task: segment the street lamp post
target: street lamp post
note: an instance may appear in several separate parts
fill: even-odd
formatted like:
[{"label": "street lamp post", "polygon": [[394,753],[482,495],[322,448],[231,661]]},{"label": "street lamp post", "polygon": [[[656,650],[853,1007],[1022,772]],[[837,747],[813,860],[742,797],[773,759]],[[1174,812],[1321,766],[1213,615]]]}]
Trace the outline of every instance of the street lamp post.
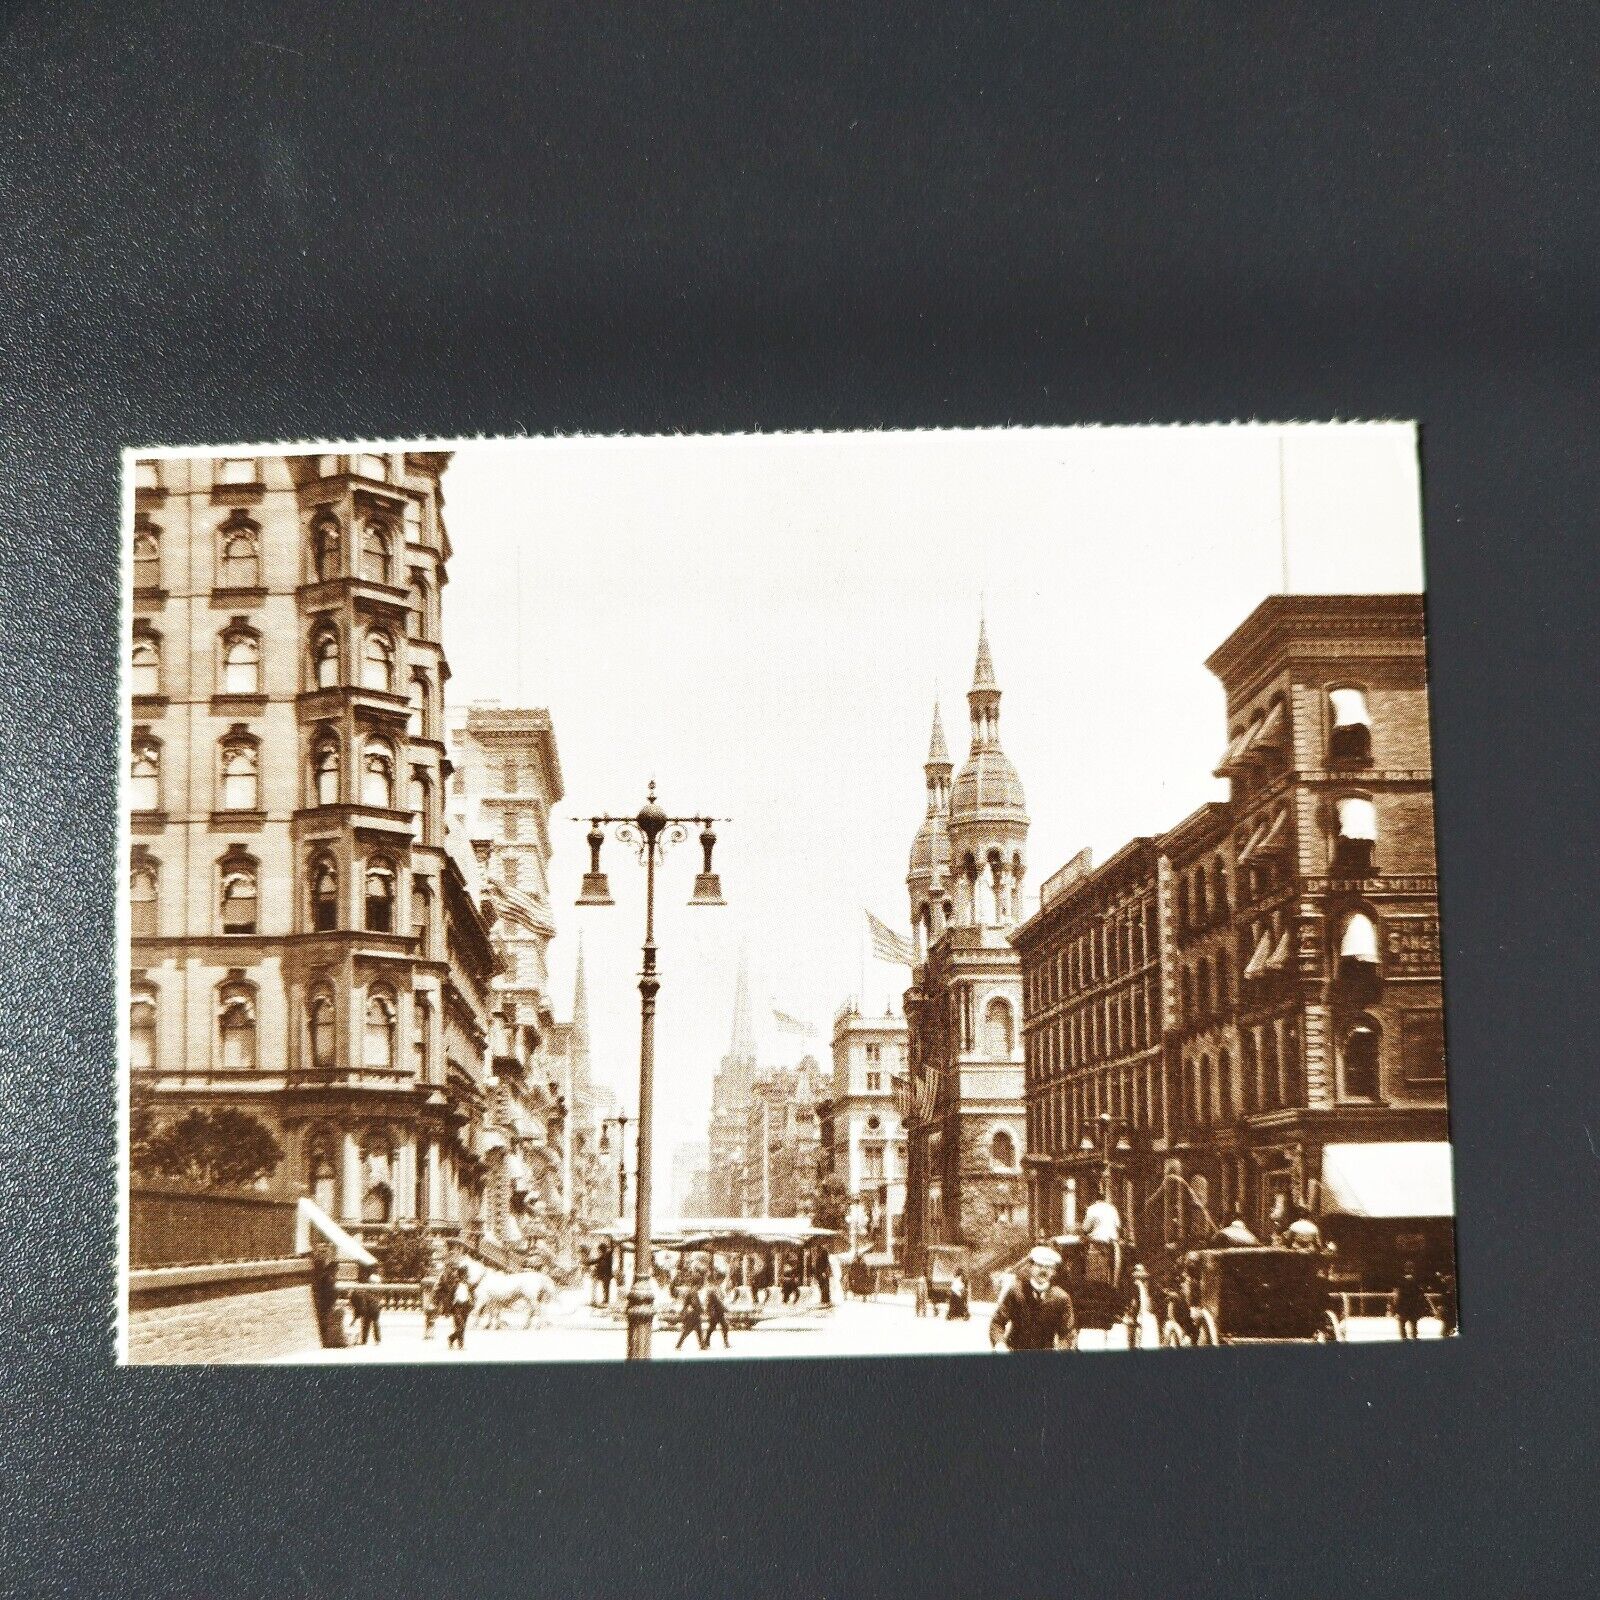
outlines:
[{"label": "street lamp post", "polygon": [[711,869],[716,836],[712,823],[723,820],[704,815],[669,817],[657,803],[654,781],[650,781],[646,803],[634,817],[594,815],[587,838],[592,860],[577,902],[581,906],[609,906],[614,904],[599,858],[607,827],[623,842],[632,846],[646,871],[646,916],[639,988],[641,999],[640,1085],[638,1098],[634,1262],[627,1307],[627,1359],[644,1361],[650,1358],[655,1296],[651,1231],[651,1175],[655,1012],[660,983],[657,971],[654,914],[656,867],[667,848],[688,838],[691,826],[697,826],[705,864],[696,876],[691,906],[723,906],[719,877]]},{"label": "street lamp post", "polygon": [[625,1143],[626,1128],[631,1119],[623,1112],[602,1120],[600,1154],[609,1153],[609,1129],[614,1126],[618,1129],[618,1219],[626,1216],[626,1176]]}]

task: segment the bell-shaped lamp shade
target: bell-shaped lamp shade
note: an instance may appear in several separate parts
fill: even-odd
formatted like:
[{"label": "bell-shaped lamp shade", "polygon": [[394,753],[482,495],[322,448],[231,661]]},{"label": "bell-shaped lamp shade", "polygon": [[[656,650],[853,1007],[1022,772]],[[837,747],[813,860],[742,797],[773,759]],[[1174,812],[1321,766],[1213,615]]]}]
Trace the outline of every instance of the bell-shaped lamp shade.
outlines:
[{"label": "bell-shaped lamp shade", "polygon": [[607,876],[600,868],[599,857],[604,838],[599,819],[595,818],[587,838],[591,859],[590,870],[583,875],[580,894],[576,902],[577,906],[611,906],[615,903],[611,895]]},{"label": "bell-shaped lamp shade", "polygon": [[726,904],[722,894],[719,875],[712,870],[712,856],[717,837],[709,820],[705,820],[699,838],[704,857],[703,871],[696,875],[694,889],[689,902],[689,906],[722,906]]}]

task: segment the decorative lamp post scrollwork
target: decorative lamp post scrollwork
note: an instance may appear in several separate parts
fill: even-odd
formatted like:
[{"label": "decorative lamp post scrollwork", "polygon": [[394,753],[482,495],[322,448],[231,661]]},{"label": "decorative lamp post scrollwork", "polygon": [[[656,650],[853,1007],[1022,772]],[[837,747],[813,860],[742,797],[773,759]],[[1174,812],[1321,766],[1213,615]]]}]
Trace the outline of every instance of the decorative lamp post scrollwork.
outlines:
[{"label": "decorative lamp post scrollwork", "polygon": [[637,1118],[634,1261],[627,1302],[627,1359],[649,1360],[655,1303],[651,1230],[652,1134],[655,1012],[660,985],[654,925],[656,867],[668,848],[687,839],[695,827],[703,853],[703,867],[695,880],[690,906],[724,906],[719,876],[713,871],[712,856],[717,839],[713,823],[728,820],[704,815],[669,817],[657,802],[654,781],[649,784],[645,806],[633,817],[598,815],[589,819],[590,870],[583,877],[578,906],[613,906],[607,875],[600,868],[600,852],[607,830],[634,850],[646,872],[646,917],[639,988],[641,997],[640,1081]]}]

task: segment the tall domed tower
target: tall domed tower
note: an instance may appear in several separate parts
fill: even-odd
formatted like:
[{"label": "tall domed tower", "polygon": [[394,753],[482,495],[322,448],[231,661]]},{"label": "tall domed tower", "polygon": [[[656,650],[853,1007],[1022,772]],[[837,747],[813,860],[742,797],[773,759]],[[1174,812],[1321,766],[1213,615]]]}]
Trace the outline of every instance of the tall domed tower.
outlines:
[{"label": "tall domed tower", "polygon": [[923,768],[926,776],[927,800],[925,816],[913,840],[906,879],[916,950],[919,960],[944,929],[950,889],[950,843],[947,829],[952,765],[947,750],[939,707],[935,702],[929,752]]},{"label": "tall domed tower", "polygon": [[972,727],[971,750],[952,786],[947,787],[951,766],[937,718],[928,763],[929,810],[913,845],[907,881],[919,943],[905,999],[909,1068],[900,1089],[907,1143],[904,1247],[911,1272],[925,1270],[930,1246],[955,1243],[996,1259],[1027,1247],[1028,1197],[1021,1161],[1026,1145],[1021,966],[1008,932],[1020,919],[1028,820],[1022,786],[1000,743],[998,688],[984,624],[980,624],[976,670],[968,697]]},{"label": "tall domed tower", "polygon": [[969,756],[956,778],[949,803],[948,828],[954,886],[954,918],[958,925],[1006,928],[1021,920],[1021,885],[1025,874],[1028,819],[1023,789],[1015,769],[1001,746],[999,727],[1001,693],[994,672],[985,623],[981,621],[973,685],[968,694],[972,735]]}]

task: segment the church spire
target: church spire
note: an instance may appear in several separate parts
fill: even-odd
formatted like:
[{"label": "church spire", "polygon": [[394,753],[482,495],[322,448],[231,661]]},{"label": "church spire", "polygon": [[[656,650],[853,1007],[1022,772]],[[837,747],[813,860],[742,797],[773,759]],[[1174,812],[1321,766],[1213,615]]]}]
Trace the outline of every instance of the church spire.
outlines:
[{"label": "church spire", "polygon": [[931,738],[926,767],[940,766],[949,767],[950,763],[942,722],[940,708],[936,698],[934,707]]},{"label": "church spire", "polygon": [[731,1055],[754,1056],[755,1043],[749,993],[747,952],[741,949],[737,972],[732,1037],[730,1051]]},{"label": "church spire", "polygon": [[986,629],[986,619],[980,612],[980,629],[972,688],[967,695],[971,717],[973,749],[983,746],[999,746],[998,722],[1001,693],[995,674]]},{"label": "church spire", "polygon": [[587,1044],[589,1022],[585,967],[585,957],[582,936],[580,932],[575,967],[572,1023],[574,1038],[581,1037]]}]

